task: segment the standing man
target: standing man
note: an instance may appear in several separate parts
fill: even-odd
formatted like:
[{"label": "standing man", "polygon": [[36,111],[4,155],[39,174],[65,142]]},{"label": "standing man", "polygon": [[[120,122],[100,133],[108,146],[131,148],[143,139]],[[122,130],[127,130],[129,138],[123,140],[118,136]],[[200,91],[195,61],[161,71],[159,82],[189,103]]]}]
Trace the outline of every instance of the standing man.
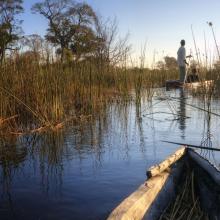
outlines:
[{"label": "standing man", "polygon": [[190,55],[186,57],[186,51],[184,45],[185,47],[185,40],[181,40],[180,45],[181,43],[181,47],[178,49],[177,56],[177,61],[179,68],[179,78],[181,83],[184,83],[186,72],[186,65],[188,65],[187,61],[186,63],[186,58],[191,57],[191,55]]}]

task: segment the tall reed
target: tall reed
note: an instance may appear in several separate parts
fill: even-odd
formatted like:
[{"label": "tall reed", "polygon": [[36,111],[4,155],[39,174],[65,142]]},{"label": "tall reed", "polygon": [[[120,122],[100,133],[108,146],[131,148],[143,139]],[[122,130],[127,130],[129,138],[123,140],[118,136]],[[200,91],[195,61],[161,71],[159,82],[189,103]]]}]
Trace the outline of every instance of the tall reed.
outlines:
[{"label": "tall reed", "polygon": [[[97,115],[107,105],[113,100],[118,99],[119,104],[134,100],[140,103],[140,98],[143,93],[150,99],[153,95],[153,88],[163,86],[166,79],[176,77],[178,73],[158,70],[150,70],[146,68],[131,68],[112,66],[108,63],[93,59],[62,64],[58,62],[50,64],[40,64],[30,57],[23,57],[18,55],[13,59],[8,60],[4,65],[0,67],[0,118],[0,122],[10,118],[5,127],[11,127],[11,130],[17,131],[32,130],[41,127],[55,127],[59,124],[67,120],[81,116],[92,115]],[[132,94],[133,88],[135,91],[135,97]]]}]

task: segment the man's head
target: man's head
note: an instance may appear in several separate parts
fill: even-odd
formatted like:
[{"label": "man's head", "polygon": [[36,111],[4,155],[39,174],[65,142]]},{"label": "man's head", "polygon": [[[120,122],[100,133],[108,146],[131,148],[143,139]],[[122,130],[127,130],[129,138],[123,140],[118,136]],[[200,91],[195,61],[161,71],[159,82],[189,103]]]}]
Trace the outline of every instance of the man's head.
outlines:
[{"label": "man's head", "polygon": [[181,40],[180,42],[181,46],[185,46],[185,40]]}]

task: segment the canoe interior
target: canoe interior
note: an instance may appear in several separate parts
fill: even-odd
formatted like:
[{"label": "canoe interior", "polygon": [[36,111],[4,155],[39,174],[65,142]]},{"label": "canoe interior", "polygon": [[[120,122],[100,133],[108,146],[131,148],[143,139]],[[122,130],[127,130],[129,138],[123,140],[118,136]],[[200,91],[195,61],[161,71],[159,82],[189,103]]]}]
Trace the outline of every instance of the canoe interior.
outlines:
[{"label": "canoe interior", "polygon": [[[220,175],[218,171],[207,161],[190,149],[186,151],[184,156],[175,163],[171,165],[169,178],[167,180],[162,189],[146,213],[144,219],[150,220],[159,219],[163,220],[168,219],[220,219]],[[201,167],[200,162],[203,163]]]},{"label": "canoe interior", "polygon": [[214,167],[210,162],[202,157],[192,149],[182,147],[175,152],[175,153],[159,164],[152,167],[147,171],[147,176],[149,177],[145,183],[141,185],[138,189],[120,203],[109,215],[108,220],[142,220],[140,219],[152,220],[179,219],[177,220],[212,219],[220,219],[220,175],[219,170]]}]

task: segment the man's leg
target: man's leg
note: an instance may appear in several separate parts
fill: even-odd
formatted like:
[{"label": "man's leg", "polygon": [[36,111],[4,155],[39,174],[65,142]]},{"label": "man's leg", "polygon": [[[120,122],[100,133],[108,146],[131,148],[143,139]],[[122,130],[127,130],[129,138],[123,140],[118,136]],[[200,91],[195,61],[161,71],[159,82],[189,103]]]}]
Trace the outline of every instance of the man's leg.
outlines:
[{"label": "man's leg", "polygon": [[185,79],[186,72],[186,68],[181,66],[179,68],[179,72],[180,76],[179,74],[180,78],[180,82],[182,82],[183,83]]}]

